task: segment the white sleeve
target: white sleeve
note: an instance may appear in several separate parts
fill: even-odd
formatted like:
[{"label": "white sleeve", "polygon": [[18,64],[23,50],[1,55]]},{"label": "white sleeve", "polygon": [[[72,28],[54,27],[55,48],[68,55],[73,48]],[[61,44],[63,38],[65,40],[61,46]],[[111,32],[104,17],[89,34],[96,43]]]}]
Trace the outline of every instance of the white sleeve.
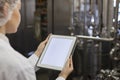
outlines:
[{"label": "white sleeve", "polygon": [[55,80],[65,80],[63,77],[59,77]]},{"label": "white sleeve", "polygon": [[32,66],[32,68],[33,66],[36,72],[39,68],[36,66],[36,64],[38,59],[38,55],[37,57],[34,53],[33,55],[31,55],[28,59],[30,63]]},{"label": "white sleeve", "polygon": [[0,69],[0,80],[36,80],[35,72],[34,72],[33,68],[29,67],[27,69],[27,67],[23,65],[23,67],[22,67],[15,65],[10,64],[9,66],[9,62],[8,65],[4,65],[4,63]]}]

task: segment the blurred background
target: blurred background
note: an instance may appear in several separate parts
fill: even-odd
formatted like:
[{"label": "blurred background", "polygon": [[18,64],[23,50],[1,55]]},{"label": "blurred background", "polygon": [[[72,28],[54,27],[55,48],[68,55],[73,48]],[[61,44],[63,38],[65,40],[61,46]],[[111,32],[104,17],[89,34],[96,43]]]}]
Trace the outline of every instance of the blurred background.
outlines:
[{"label": "blurred background", "polygon": [[[71,74],[67,79],[68,80],[120,80],[120,27],[120,0],[21,0],[22,2],[21,16],[22,18],[20,26],[17,33],[9,35],[7,36],[10,38],[10,42],[13,47],[23,55],[28,58],[31,54],[33,54],[40,42],[44,40],[47,36],[50,33],[62,35],[77,36],[78,38],[78,42],[74,52],[73,59],[74,66],[74,70]],[[40,70],[36,72],[36,74],[37,80],[55,80],[55,79],[59,73],[59,71],[50,70],[46,69],[40,69]]]}]

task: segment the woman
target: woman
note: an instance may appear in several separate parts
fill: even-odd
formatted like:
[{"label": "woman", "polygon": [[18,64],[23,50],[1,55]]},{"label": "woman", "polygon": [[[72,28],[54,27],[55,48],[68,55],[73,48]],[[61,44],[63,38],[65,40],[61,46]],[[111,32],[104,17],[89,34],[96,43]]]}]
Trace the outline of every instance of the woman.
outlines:
[{"label": "woman", "polygon": [[[28,59],[23,56],[18,52],[12,48],[9,42],[9,40],[6,36],[6,34],[14,33],[17,32],[18,27],[21,19],[20,11],[19,11],[21,8],[21,1],[19,0],[0,0],[0,80],[36,80],[35,74],[35,70],[37,70],[35,66],[36,63],[44,47],[48,40],[48,38],[40,44],[34,54],[29,58]],[[72,59],[70,58],[67,62],[64,68],[61,72],[56,80],[65,80],[70,73],[72,72],[73,68]]]}]

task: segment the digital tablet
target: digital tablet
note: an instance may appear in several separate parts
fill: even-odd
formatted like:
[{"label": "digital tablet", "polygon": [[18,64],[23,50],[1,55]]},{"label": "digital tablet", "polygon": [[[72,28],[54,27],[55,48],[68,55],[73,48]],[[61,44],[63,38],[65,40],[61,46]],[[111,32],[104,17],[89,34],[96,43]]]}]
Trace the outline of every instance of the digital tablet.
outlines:
[{"label": "digital tablet", "polygon": [[77,37],[70,36],[58,35],[51,35],[41,55],[39,58],[38,63],[37,61],[37,66],[39,67],[51,69],[55,70],[59,70],[61,71],[66,63],[67,60],[71,54],[72,54],[76,44],[76,41]]}]

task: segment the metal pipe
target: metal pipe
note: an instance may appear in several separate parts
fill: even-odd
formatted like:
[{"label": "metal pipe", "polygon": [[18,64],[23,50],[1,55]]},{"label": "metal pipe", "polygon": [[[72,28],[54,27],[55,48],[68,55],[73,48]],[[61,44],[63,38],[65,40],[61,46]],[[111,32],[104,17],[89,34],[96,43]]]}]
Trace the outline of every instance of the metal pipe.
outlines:
[{"label": "metal pipe", "polygon": [[113,41],[115,39],[113,38],[102,38],[90,36],[79,35],[75,35],[79,38],[77,39],[90,39],[100,41]]}]

